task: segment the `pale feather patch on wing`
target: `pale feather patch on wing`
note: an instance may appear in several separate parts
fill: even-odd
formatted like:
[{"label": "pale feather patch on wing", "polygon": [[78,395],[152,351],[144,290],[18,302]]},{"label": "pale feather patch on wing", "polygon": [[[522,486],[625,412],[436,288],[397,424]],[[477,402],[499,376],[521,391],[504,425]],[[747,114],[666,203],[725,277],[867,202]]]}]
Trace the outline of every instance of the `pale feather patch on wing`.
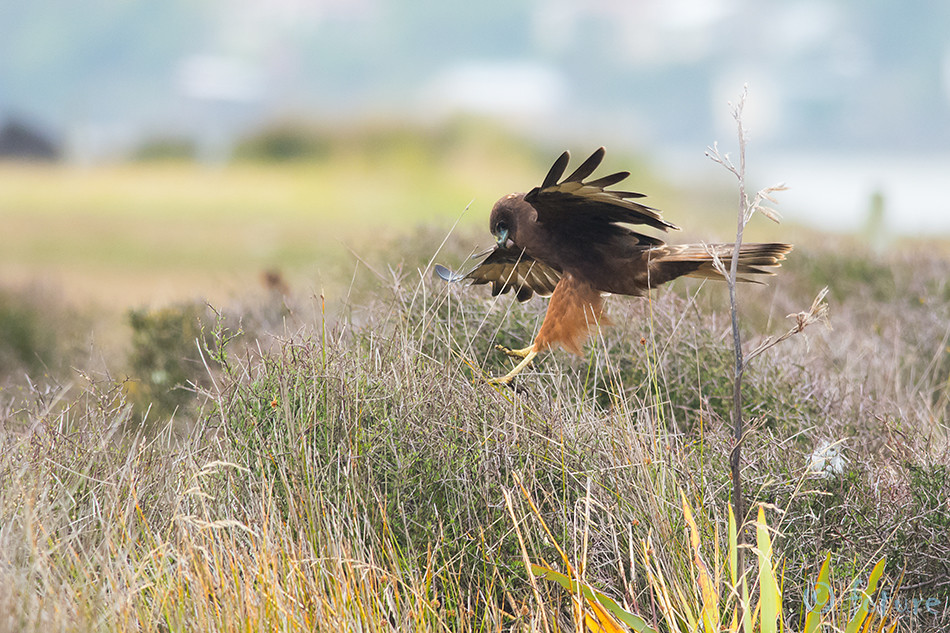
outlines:
[{"label": "pale feather patch on wing", "polygon": [[457,282],[465,278],[465,275],[457,273],[437,263],[434,267],[436,274],[445,281],[451,283]]},{"label": "pale feather patch on wing", "polygon": [[543,296],[548,296],[553,292],[561,276],[558,271],[514,249],[500,248],[496,247],[482,262],[466,274],[455,273],[440,265],[436,265],[435,269],[439,277],[449,282],[455,282],[465,279],[472,279],[472,285],[491,284],[493,297],[514,290],[519,301],[526,301],[536,293]]}]

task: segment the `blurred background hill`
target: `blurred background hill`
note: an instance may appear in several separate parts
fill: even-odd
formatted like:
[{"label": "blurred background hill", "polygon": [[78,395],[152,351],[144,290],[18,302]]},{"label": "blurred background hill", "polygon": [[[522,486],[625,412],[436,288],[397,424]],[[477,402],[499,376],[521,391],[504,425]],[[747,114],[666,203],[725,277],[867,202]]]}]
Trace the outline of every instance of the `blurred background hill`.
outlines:
[{"label": "blurred background hill", "polygon": [[292,112],[329,120],[381,116],[429,121],[461,109],[497,116],[543,136],[585,137],[599,133],[641,147],[702,147],[731,127],[722,106],[748,81],[756,95],[752,125],[762,147],[821,151],[943,151],[950,143],[950,43],[950,6],[932,2],[782,1],[718,0],[547,2],[489,0],[484,3],[356,0],[205,1],[134,2],[45,0],[33,3],[4,2],[0,33],[0,111],[25,114],[56,133],[76,158],[99,157],[154,134],[183,134],[207,144],[229,143],[250,126]]}]

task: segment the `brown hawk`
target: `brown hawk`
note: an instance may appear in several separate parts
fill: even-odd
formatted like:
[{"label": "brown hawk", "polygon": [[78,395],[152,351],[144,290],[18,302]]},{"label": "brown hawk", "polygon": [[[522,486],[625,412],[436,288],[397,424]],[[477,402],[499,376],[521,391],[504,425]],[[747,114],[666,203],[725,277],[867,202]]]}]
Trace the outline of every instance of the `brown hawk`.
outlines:
[{"label": "brown hawk", "polygon": [[[644,225],[664,231],[680,229],[662,218],[659,211],[635,201],[644,194],[606,189],[630,176],[630,172],[620,172],[585,182],[602,161],[606,150],[601,146],[568,177],[560,181],[570,159],[567,150],[556,161],[541,184],[527,193],[512,193],[498,200],[491,211],[490,230],[498,242],[485,259],[467,274],[456,274],[437,264],[436,273],[448,282],[470,279],[473,284],[492,284],[492,296],[514,291],[519,301],[526,301],[535,294],[552,296],[544,320],[532,345],[516,350],[496,346],[507,354],[522,360],[506,375],[490,381],[506,385],[541,352],[557,344],[578,355],[591,329],[603,318],[603,295],[608,293],[642,297],[648,290],[681,276],[724,279],[714,265],[714,256],[726,262],[731,258],[734,244],[699,244],[669,245],[660,239],[636,232],[624,225]],[[793,245],[781,243],[748,243],[740,246],[737,275],[739,281],[756,281],[750,275],[774,275],[764,268],[779,266]]]}]

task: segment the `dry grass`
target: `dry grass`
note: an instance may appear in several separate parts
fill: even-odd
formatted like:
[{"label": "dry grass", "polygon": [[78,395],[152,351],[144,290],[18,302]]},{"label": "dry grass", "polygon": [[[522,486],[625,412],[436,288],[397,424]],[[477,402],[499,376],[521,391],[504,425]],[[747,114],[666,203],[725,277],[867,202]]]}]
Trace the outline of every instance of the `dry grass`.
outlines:
[{"label": "dry grass", "polygon": [[[521,391],[496,390],[477,379],[504,366],[491,344],[524,342],[539,323],[541,305],[515,306],[471,290],[441,286],[408,265],[369,289],[353,289],[360,305],[335,304],[326,322],[320,301],[303,297],[282,307],[242,308],[206,323],[207,349],[193,358],[208,365],[192,406],[168,424],[152,413],[153,433],[135,432],[138,413],[126,403],[121,381],[101,374],[68,391],[36,384],[26,395],[5,393],[0,454],[0,630],[420,630],[552,630],[559,621],[570,627],[570,602],[557,588],[541,586],[535,595],[526,576],[518,535],[532,561],[557,564],[559,557],[518,490],[521,481],[559,543],[581,567],[585,579],[657,625],[661,619],[635,555],[638,542],[650,538],[656,568],[683,587],[694,581],[680,498],[684,491],[706,541],[723,532],[727,504],[731,349],[723,286],[682,284],[647,301],[613,300],[609,308],[615,326],[604,331],[583,360],[552,353],[524,376]],[[754,426],[745,452],[747,500],[775,504],[776,550],[785,556],[786,618],[794,630],[800,596],[828,550],[843,578],[861,577],[875,557],[886,553],[892,583],[904,570],[904,596],[936,599],[943,609],[950,592],[950,458],[947,441],[950,299],[946,261],[918,254],[879,259],[839,248],[834,251],[799,249],[770,287],[741,289],[748,346],[787,328],[780,317],[807,308],[817,288],[830,284],[831,329],[813,329],[756,359],[746,371],[746,414]],[[843,473],[824,480],[806,475],[809,453],[823,441],[841,441],[847,465]],[[908,626],[936,626],[944,614],[907,617]],[[253,331],[233,339],[240,316]],[[463,253],[454,247],[444,260],[454,264]]]}]

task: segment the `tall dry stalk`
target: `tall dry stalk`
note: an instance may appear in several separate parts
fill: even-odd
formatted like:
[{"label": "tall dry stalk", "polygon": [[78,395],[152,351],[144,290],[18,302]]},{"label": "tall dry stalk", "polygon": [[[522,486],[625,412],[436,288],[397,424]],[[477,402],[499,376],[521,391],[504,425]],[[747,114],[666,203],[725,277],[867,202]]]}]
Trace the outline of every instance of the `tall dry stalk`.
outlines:
[{"label": "tall dry stalk", "polygon": [[[736,104],[732,106],[732,115],[737,125],[739,156],[738,167],[733,163],[728,154],[721,154],[716,143],[705,152],[709,158],[723,166],[736,176],[739,189],[739,201],[736,238],[728,272],[720,260],[714,256],[714,264],[728,282],[735,361],[733,380],[733,445],[730,457],[730,465],[733,488],[733,508],[735,516],[744,523],[745,512],[743,505],[741,471],[741,449],[744,432],[744,423],[742,413],[742,382],[745,366],[739,327],[736,293],[736,274],[744,229],[757,209],[774,221],[778,222],[778,214],[772,209],[763,206],[764,201],[776,202],[770,195],[774,192],[784,190],[785,186],[781,184],[763,189],[750,198],[746,192],[746,168],[745,151],[747,140],[747,133],[742,117],[748,88],[746,84]],[[740,573],[744,570],[743,549],[739,548],[739,566]],[[744,543],[744,530],[739,529],[739,545]]]}]

